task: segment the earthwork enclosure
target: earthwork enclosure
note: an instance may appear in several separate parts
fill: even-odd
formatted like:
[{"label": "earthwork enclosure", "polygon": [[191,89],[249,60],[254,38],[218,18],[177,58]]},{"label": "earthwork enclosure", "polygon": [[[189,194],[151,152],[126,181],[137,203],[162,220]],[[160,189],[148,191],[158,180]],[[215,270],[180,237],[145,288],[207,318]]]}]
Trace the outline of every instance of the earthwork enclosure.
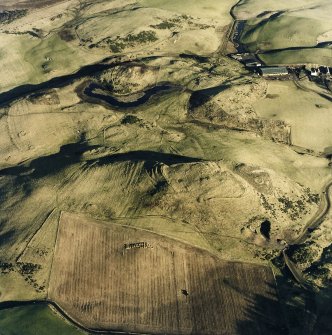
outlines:
[{"label": "earthwork enclosure", "polygon": [[62,213],[59,226],[49,288],[49,299],[53,300],[73,318],[86,327],[92,329],[106,329],[158,334],[241,334],[244,328],[246,334],[280,334],[280,314],[272,270],[267,267],[249,264],[222,261],[208,252],[147,231],[105,222],[96,221],[76,214]]}]

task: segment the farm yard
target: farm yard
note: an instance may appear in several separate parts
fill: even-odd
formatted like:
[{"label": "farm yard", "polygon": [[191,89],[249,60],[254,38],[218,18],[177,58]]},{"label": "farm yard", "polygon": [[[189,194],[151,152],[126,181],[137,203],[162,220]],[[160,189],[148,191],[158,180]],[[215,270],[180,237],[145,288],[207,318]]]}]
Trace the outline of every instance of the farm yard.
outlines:
[{"label": "farm yard", "polygon": [[[92,329],[109,329],[130,332],[162,334],[236,334],[245,323],[247,328],[246,334],[280,334],[282,322],[273,274],[270,268],[258,265],[222,261],[204,250],[143,230],[107,222],[101,222],[80,215],[62,212],[59,224],[56,246],[51,275],[48,297],[53,300],[73,318],[86,327]],[[259,322],[251,322],[250,308],[265,312],[258,316]],[[252,305],[259,296],[259,308]],[[129,242],[145,241],[140,243],[133,243],[128,248]]]}]

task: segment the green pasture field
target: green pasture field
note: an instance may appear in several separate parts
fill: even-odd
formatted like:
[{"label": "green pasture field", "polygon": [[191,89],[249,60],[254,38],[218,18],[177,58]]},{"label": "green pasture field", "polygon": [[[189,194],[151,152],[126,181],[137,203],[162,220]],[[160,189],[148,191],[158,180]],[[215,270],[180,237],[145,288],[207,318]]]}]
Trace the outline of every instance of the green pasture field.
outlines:
[{"label": "green pasture field", "polygon": [[80,335],[87,334],[62,319],[58,316],[46,305],[31,304],[31,305],[0,310],[0,331],[1,335],[46,335],[50,334],[55,335]]}]

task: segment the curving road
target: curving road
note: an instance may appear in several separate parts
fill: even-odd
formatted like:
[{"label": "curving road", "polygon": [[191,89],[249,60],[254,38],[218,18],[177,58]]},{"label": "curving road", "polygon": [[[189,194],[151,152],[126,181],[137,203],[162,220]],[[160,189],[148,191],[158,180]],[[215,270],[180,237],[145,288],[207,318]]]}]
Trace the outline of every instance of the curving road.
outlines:
[{"label": "curving road", "polygon": [[[317,211],[309,221],[308,221],[300,235],[289,244],[292,245],[298,245],[304,243],[310,235],[311,231],[317,228],[324,220],[330,209],[331,205],[331,201],[329,193],[330,189],[332,186],[332,179],[326,183],[323,189],[321,197],[321,201],[319,207]],[[297,267],[295,263],[291,261],[287,254],[287,250],[288,246],[286,246],[282,252],[285,263],[288,268],[296,280],[303,288],[307,289],[311,286],[307,282],[301,270]]]},{"label": "curving road", "polygon": [[296,244],[300,244],[304,243],[307,238],[309,237],[310,233],[310,231],[316,229],[323,221],[325,217],[328,213],[330,209],[331,205],[331,200],[329,194],[330,189],[332,185],[332,180],[330,180],[324,185],[323,190],[321,196],[321,201],[319,205],[319,207],[317,211],[313,216],[313,217],[309,219],[300,235],[289,244],[295,245]]}]

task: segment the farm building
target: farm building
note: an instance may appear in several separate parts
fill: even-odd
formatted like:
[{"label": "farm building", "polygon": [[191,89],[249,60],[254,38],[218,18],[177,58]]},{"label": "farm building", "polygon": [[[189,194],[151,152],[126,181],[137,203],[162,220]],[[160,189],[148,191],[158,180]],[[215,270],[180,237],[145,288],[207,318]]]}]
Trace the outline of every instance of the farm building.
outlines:
[{"label": "farm building", "polygon": [[311,76],[315,76],[315,77],[319,76],[320,72],[320,70],[315,68],[311,68],[310,73]]},{"label": "farm building", "polygon": [[332,68],[329,68],[328,66],[313,64],[309,65],[308,64],[305,68],[307,72],[307,74],[311,76],[312,77],[323,77],[327,79],[331,78],[331,76]]},{"label": "farm building", "polygon": [[261,67],[259,70],[260,75],[261,75],[264,77],[281,76],[286,76],[289,74],[288,71],[287,67]]},{"label": "farm building", "polygon": [[258,58],[253,54],[248,53],[244,53],[242,54],[235,54],[231,55],[232,58],[239,61],[245,65],[247,67],[257,67],[262,66],[262,64]]},{"label": "farm building", "polygon": [[243,63],[248,67],[260,67],[262,65],[260,61],[256,58],[246,58],[248,59],[244,59]]}]

